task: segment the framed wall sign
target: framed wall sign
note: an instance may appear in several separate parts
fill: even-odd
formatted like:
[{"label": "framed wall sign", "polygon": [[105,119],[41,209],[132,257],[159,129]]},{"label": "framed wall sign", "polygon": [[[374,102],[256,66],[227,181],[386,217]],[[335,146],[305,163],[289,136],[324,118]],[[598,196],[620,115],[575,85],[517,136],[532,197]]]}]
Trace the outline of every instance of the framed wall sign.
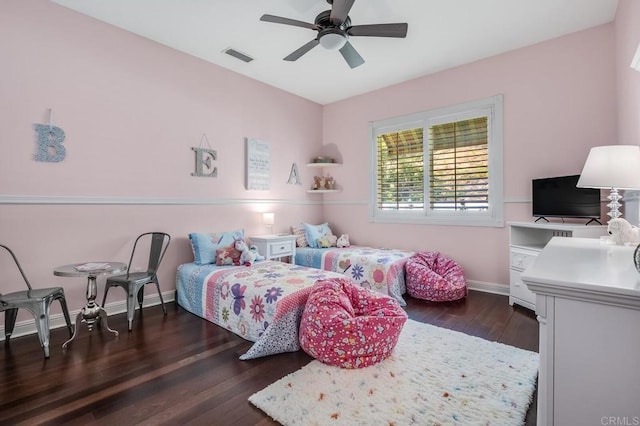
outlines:
[{"label": "framed wall sign", "polygon": [[247,190],[270,190],[270,150],[269,143],[256,139],[247,139],[246,186]]}]

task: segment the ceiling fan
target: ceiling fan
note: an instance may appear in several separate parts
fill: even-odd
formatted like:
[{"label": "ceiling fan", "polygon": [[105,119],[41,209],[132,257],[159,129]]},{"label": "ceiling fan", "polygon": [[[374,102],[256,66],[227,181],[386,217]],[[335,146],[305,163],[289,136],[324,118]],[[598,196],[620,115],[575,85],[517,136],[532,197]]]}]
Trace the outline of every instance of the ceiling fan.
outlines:
[{"label": "ceiling fan", "polygon": [[325,0],[332,5],[331,10],[324,11],[317,15],[313,24],[297,20],[266,14],[261,17],[261,21],[283,24],[307,28],[318,32],[317,37],[296,50],[283,59],[287,61],[295,61],[319,44],[329,50],[339,50],[348,65],[352,68],[362,65],[365,61],[349,42],[349,37],[356,36],[389,37],[402,38],[406,37],[408,27],[407,23],[372,24],[352,26],[348,14],[356,0]]}]

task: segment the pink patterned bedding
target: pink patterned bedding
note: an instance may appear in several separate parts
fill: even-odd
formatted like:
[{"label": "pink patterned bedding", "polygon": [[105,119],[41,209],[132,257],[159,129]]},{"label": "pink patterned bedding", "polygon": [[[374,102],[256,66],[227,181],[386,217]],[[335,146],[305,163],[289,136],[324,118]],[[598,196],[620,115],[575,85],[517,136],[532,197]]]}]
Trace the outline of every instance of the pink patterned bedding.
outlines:
[{"label": "pink patterned bedding", "polygon": [[340,277],[341,274],[274,261],[257,262],[251,267],[242,266],[221,268],[214,265],[197,266],[191,263],[179,266],[177,281],[178,303],[187,310],[240,336],[255,343],[240,359],[246,360],[282,352],[299,351],[298,330],[301,317],[312,286],[317,280]]},{"label": "pink patterned bedding", "polygon": [[340,273],[349,277],[358,285],[394,297],[403,306],[407,305],[402,296],[405,292],[405,263],[415,252],[391,249],[352,246],[344,248],[297,248],[295,259],[296,264]]}]

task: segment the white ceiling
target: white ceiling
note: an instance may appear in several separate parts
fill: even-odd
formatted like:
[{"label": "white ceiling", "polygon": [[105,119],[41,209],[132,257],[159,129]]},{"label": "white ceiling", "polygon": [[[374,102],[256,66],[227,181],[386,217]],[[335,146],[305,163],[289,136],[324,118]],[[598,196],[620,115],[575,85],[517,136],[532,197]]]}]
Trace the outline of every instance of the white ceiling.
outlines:
[{"label": "white ceiling", "polygon": [[[295,62],[286,62],[281,59],[317,36],[315,31],[303,28],[259,21],[262,14],[270,14],[313,23],[316,15],[331,6],[323,0],[52,0],[56,3],[223,67],[321,104],[325,104],[560,36],[613,21],[618,0],[357,0],[349,14],[353,25],[402,22],[408,22],[407,38],[350,37],[350,42],[366,61],[364,65],[351,70],[338,51],[326,51],[320,45]],[[254,58],[251,63],[245,63],[221,52],[229,46]]]}]

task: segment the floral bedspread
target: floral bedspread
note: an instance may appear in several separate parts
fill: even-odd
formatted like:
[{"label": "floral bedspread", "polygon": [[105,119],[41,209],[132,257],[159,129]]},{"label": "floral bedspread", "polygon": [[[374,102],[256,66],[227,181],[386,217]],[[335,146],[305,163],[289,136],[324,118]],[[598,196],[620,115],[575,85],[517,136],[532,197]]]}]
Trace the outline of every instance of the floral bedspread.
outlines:
[{"label": "floral bedspread", "polygon": [[336,273],[274,261],[257,262],[251,267],[217,267],[213,265],[200,266],[193,264],[179,265],[177,277],[178,303],[187,310],[244,338],[255,343],[240,359],[250,359],[282,352],[290,352],[299,350],[298,329],[301,317],[312,286],[318,280],[342,276]]},{"label": "floral bedspread", "polygon": [[378,292],[394,297],[403,306],[407,305],[402,296],[405,292],[405,263],[415,252],[392,249],[352,246],[345,248],[329,248],[325,249],[307,248],[297,248],[295,260],[297,264],[340,273],[349,277],[359,286],[372,289]]}]

